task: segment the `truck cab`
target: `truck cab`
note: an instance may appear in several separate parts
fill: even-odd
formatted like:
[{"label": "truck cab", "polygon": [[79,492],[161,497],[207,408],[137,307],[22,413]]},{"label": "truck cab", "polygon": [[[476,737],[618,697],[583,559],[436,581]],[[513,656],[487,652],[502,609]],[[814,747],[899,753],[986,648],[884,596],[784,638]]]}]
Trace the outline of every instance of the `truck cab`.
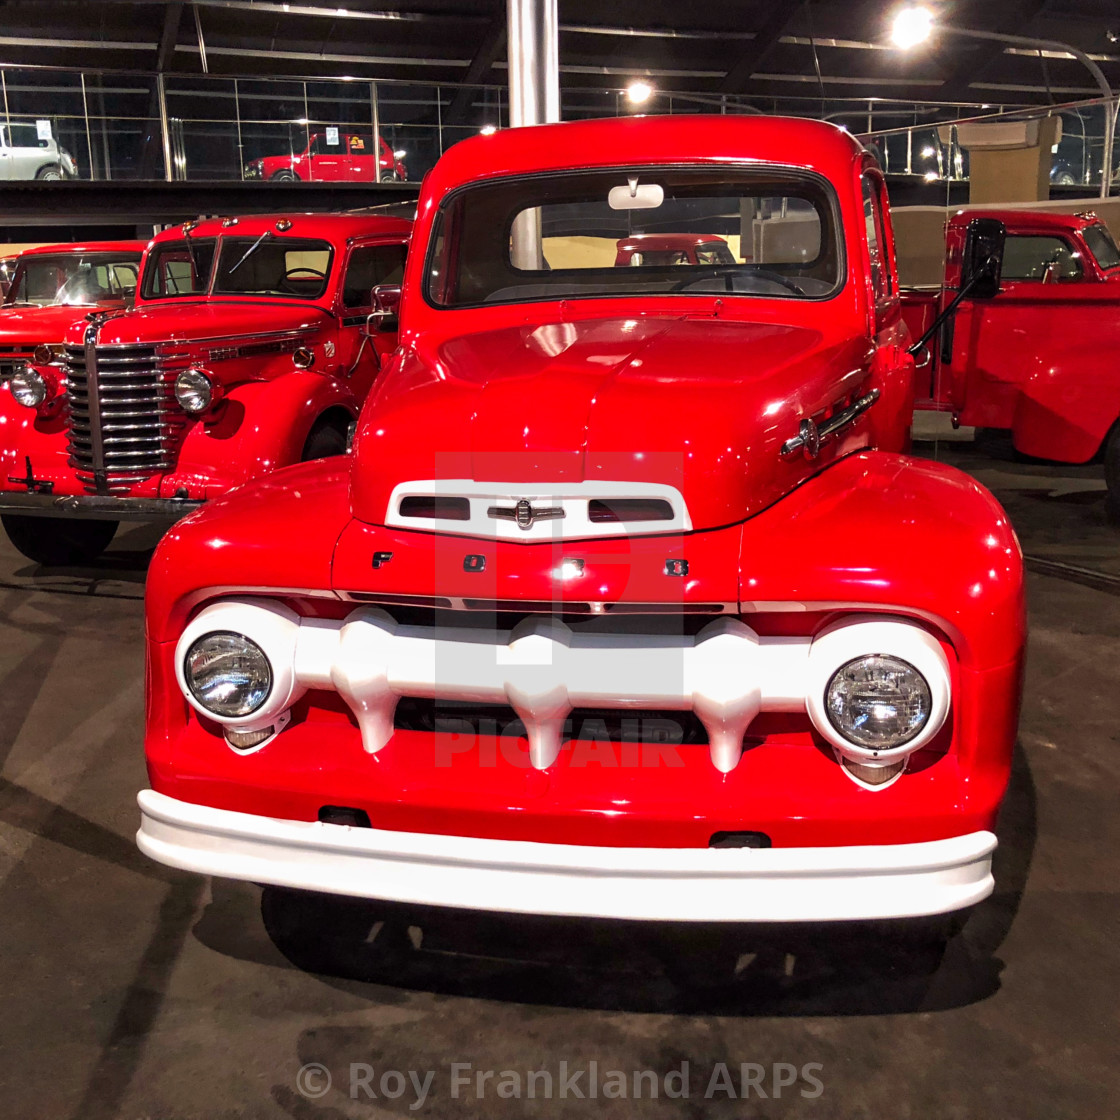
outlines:
[{"label": "truck cab", "polygon": [[12,260],[0,309],[0,393],[4,390],[16,368],[38,356],[49,363],[61,354],[61,345],[71,324],[88,313],[123,309],[134,300],[145,241],[117,241],[43,246],[28,249]]},{"label": "truck cab", "polygon": [[916,368],[916,407],[951,412],[957,423],[1009,431],[1015,448],[1021,453],[1058,462],[1083,463],[1104,455],[1111,508],[1120,514],[1120,366],[1115,359],[1120,342],[1120,252],[1107,226],[1093,213],[1070,215],[1011,210],[963,210],[947,222],[945,281],[940,291],[905,293],[904,313],[913,335],[919,338],[959,290],[963,249],[970,224],[979,218],[1001,222],[1005,231],[998,295],[964,299],[942,325]]},{"label": "truck cab", "polygon": [[21,552],[42,564],[89,561],[108,545],[120,519],[173,520],[250,479],[287,464],[344,452],[349,428],[396,343],[396,319],[378,293],[399,291],[411,222],[380,216],[294,214],[199,220],[162,232],[149,244],[131,307],[91,311],[72,323],[60,346],[21,364],[0,404],[6,434],[0,446],[0,513],[10,538]]},{"label": "truck cab", "polygon": [[[193,514],[158,548],[147,583],[147,760],[151,789],[141,792],[140,848],[170,866],[302,889],[443,906],[639,919],[766,921],[918,918],[965,909],[992,891],[993,821],[1010,772],[1024,634],[1021,561],[1013,533],[995,499],[963,473],[906,455],[913,394],[884,181],[872,158],[841,128],[801,119],[675,116],[590,121],[502,131],[455,144],[425,179],[402,295],[400,343],[363,408],[350,457],[278,470]],[[665,232],[722,238],[733,262],[616,266],[620,239]]]}]

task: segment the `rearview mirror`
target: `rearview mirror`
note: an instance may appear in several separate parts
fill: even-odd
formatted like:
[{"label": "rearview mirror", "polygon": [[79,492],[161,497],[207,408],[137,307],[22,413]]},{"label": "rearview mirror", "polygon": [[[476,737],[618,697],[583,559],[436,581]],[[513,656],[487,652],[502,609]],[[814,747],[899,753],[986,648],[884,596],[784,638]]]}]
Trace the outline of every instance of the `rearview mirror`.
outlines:
[{"label": "rearview mirror", "polygon": [[656,209],[664,203],[664,189],[657,183],[639,184],[637,177],[631,177],[626,185],[615,186],[608,192],[608,205],[612,210]]},{"label": "rearview mirror", "polygon": [[969,299],[991,299],[999,293],[1006,232],[1006,228],[1001,221],[991,218],[974,218],[968,225],[961,268],[960,289],[962,293],[967,287]]},{"label": "rearview mirror", "polygon": [[401,300],[402,290],[400,285],[381,284],[374,286],[371,290],[370,304],[375,312],[383,312],[389,315],[394,315],[398,312]]}]

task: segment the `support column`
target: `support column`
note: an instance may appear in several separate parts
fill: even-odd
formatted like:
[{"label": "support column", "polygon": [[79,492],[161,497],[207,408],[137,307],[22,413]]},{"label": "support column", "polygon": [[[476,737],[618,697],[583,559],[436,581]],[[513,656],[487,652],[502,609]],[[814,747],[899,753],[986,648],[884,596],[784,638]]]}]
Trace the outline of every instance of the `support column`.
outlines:
[{"label": "support column", "polygon": [[515,127],[560,121],[557,0],[507,0],[507,35],[511,125]]}]

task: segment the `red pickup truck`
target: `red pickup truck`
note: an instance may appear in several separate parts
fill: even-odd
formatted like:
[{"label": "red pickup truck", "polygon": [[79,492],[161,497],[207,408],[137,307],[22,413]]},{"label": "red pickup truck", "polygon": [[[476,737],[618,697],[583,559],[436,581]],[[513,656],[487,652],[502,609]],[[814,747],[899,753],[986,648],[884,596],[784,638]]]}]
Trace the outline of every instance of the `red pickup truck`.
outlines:
[{"label": "red pickup truck", "polygon": [[175,519],[233,487],[282,465],[344,452],[349,428],[397,339],[392,307],[378,295],[385,284],[398,293],[411,222],[379,216],[293,214],[202,220],[162,232],[151,243],[144,258],[134,305],[129,310],[94,311],[72,324],[59,353],[23,363],[0,398],[0,518],[12,542],[24,555],[45,565],[89,561],[108,545],[120,519]]},{"label": "red pickup truck", "polygon": [[[871,157],[842,129],[804,119],[657,116],[512,129],[455,144],[426,178],[404,281],[401,342],[363,410],[351,456],[277,471],[196,513],[161,543],[148,573],[146,755],[152,788],[141,793],[141,849],[169,865],[262,883],[426,904],[621,918],[756,921],[914,918],[964,909],[992,892],[993,827],[1015,743],[1024,624],[1020,552],[1005,514],[987,491],[956,469],[906,455],[914,376],[900,306],[884,180]],[[752,245],[752,261],[615,268],[612,249],[625,235],[697,229]]]},{"label": "red pickup truck", "polygon": [[79,245],[50,245],[28,249],[13,260],[7,292],[0,310],[0,389],[7,385],[16,368],[36,355],[47,363],[57,357],[69,326],[88,312],[122,309],[134,299],[140,265],[146,242],[139,241],[90,242]]},{"label": "red pickup truck", "polygon": [[1026,211],[964,210],[947,222],[945,281],[941,291],[903,293],[903,313],[913,336],[919,340],[960,291],[962,254],[969,227],[977,219],[1000,223],[1004,232],[997,293],[962,300],[944,320],[919,356],[916,371],[916,407],[949,411],[959,424],[1009,430],[1016,450],[1028,455],[1060,462],[1083,463],[1103,455],[1110,508],[1120,516],[1120,251],[1107,227],[1093,214],[1066,215]]}]

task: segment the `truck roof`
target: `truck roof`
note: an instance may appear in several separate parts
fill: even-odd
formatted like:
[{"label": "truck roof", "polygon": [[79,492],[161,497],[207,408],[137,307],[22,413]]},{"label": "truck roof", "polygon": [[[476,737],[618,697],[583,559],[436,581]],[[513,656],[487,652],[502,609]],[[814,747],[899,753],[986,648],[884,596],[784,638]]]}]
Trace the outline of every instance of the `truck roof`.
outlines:
[{"label": "truck roof", "polygon": [[147,241],[137,240],[125,241],[96,241],[71,244],[58,244],[37,246],[23,250],[18,256],[22,257],[27,256],[113,252],[143,252],[147,246]]},{"label": "truck roof", "polygon": [[825,122],[797,118],[705,115],[668,115],[627,118],[611,118],[507,129],[466,139],[448,150],[430,174],[429,193],[481,178],[585,167],[677,163],[684,161],[727,163],[756,160],[815,170],[834,182],[848,183],[852,162],[862,157],[863,149],[847,131]]},{"label": "truck roof", "polygon": [[[290,222],[290,228],[282,231],[288,236],[322,238],[337,242],[365,236],[408,234],[413,224],[407,219],[368,214],[272,213],[202,219],[190,232],[196,237],[213,237],[219,235],[247,236],[254,237],[275,229],[280,222]],[[182,239],[183,234],[182,226],[178,225],[156,234],[153,243]]]},{"label": "truck roof", "polygon": [[949,225],[955,228],[966,226],[974,218],[993,218],[1002,222],[1010,229],[1028,228],[1040,230],[1075,232],[1102,220],[1094,213],[1090,211],[1073,214],[1056,213],[1048,211],[1022,209],[961,209],[950,218]]}]

